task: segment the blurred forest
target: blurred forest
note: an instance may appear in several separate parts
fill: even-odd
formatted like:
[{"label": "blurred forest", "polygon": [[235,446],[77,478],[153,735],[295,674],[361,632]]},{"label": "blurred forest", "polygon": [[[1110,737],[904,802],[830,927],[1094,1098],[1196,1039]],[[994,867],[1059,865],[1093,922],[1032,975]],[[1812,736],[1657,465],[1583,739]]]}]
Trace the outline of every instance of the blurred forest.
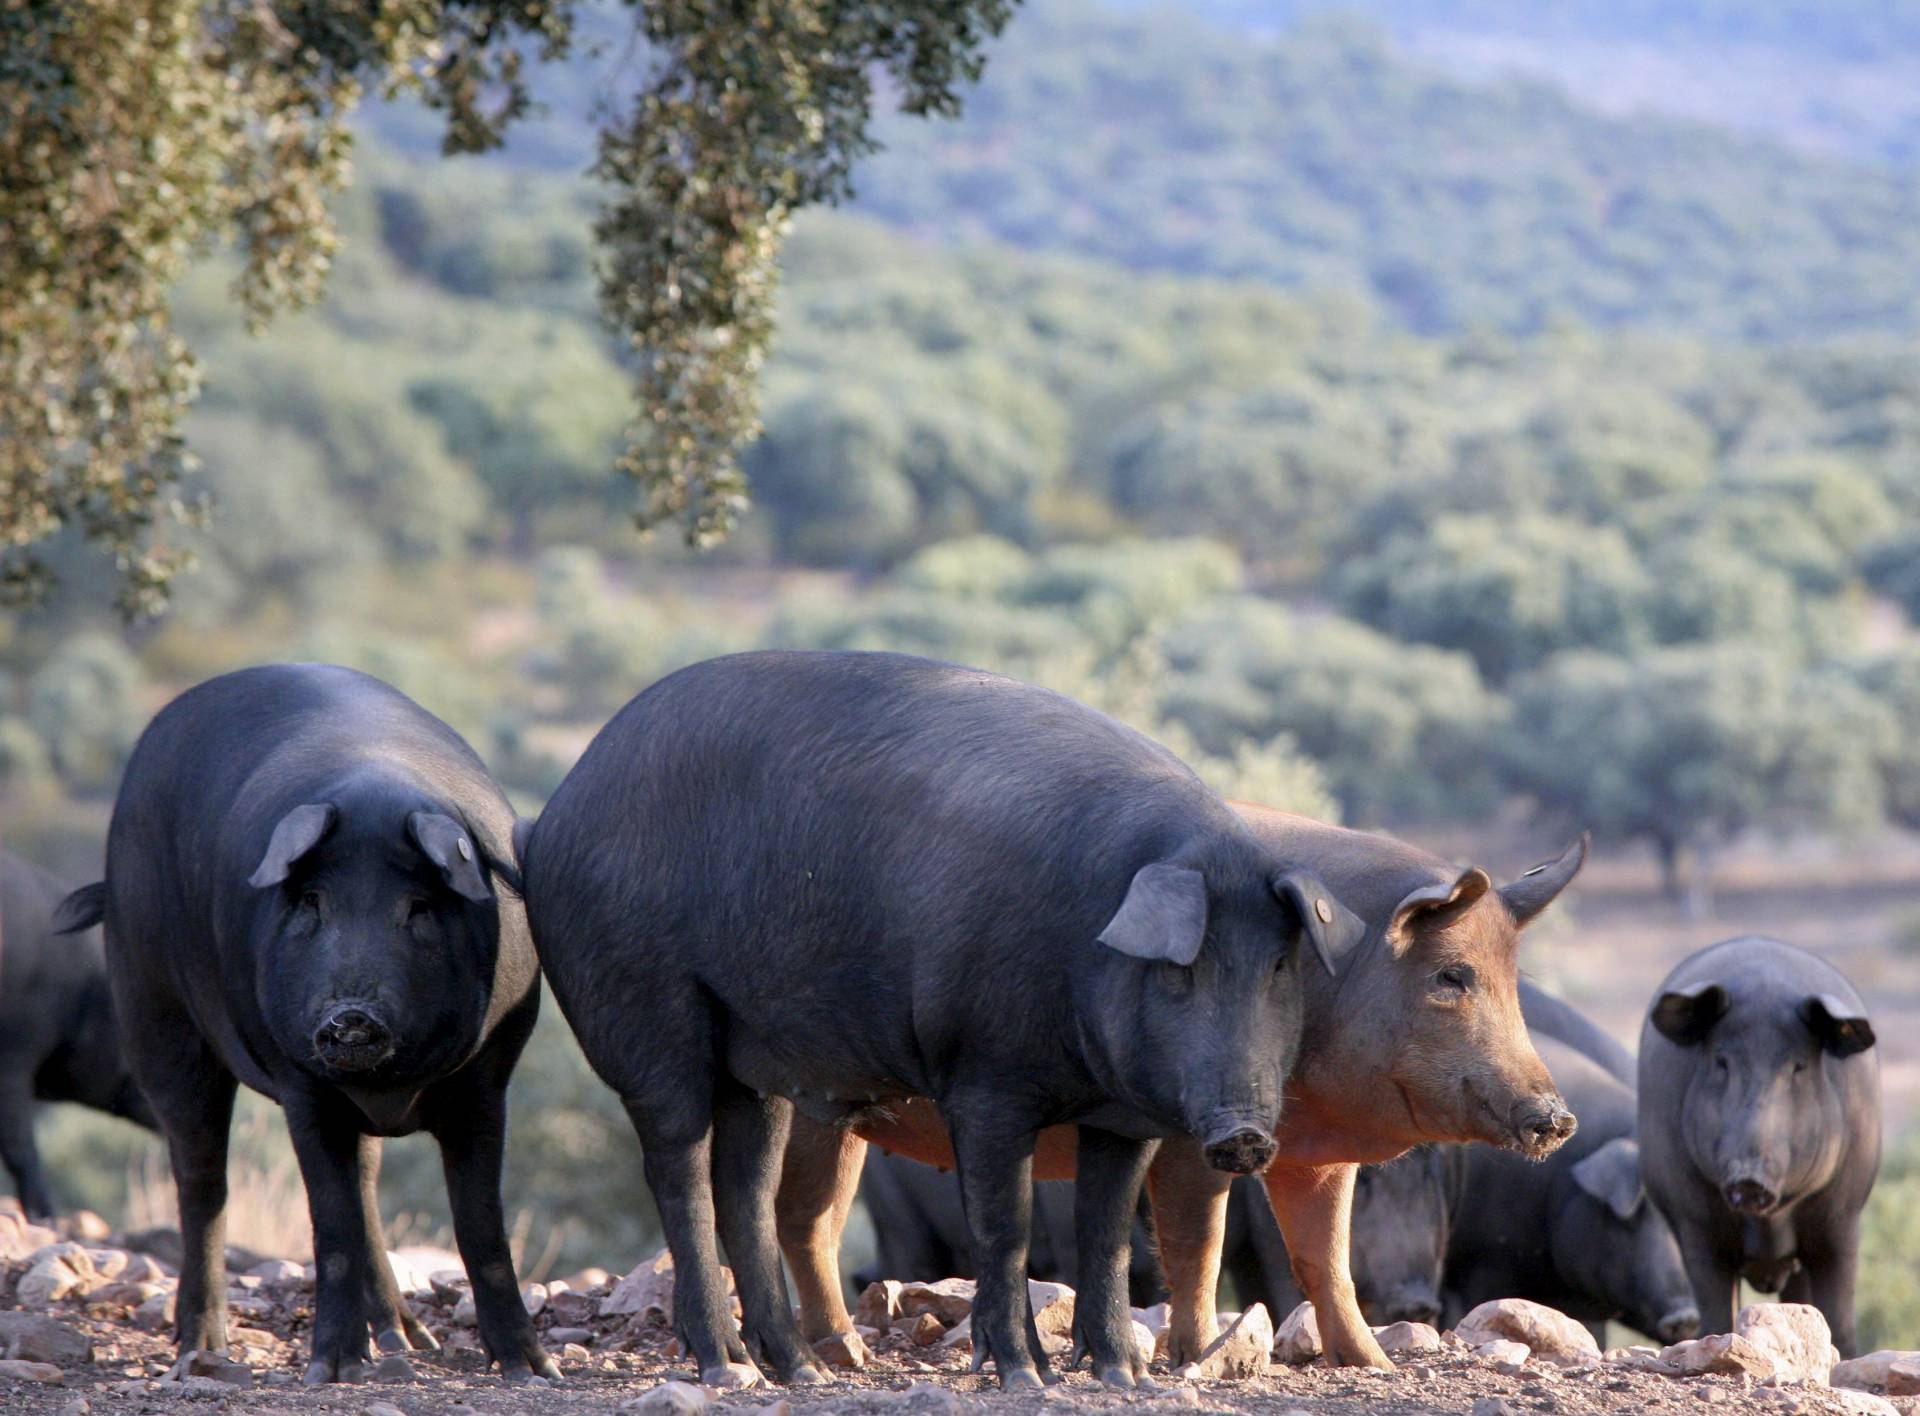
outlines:
[{"label": "blurred forest", "polygon": [[[364,125],[329,298],[258,339],[242,331],[222,256],[193,276],[175,312],[209,369],[189,437],[216,514],[166,619],[126,629],[79,565],[50,609],[0,622],[0,808],[8,846],[90,880],[119,768],[150,713],[183,685],[251,661],[343,661],[387,678],[464,731],[531,814],[611,710],[676,665],[754,645],[905,649],[997,668],[1080,696],[1162,737],[1226,793],[1361,824],[1442,833],[1522,818],[1550,838],[1584,827],[1655,862],[1675,917],[1712,921],[1716,864],[1745,841],[1872,840],[1920,826],[1920,186],[1900,169],[1662,116],[1611,117],[1537,81],[1465,78],[1407,57],[1394,35],[1439,13],[1503,33],[1555,22],[1583,37],[1682,46],[1740,24],[1770,43],[1807,43],[1808,61],[1920,49],[1880,5],[1623,7],[1399,4],[1248,34],[1257,7],[1216,0],[1139,12],[1054,0],[1022,9],[958,124],[886,127],[853,211],[804,218],[788,247],[762,439],[747,457],[756,510],[718,551],[634,543],[627,489],[608,471],[632,414],[630,376],[596,316],[582,118],[609,55],[578,61],[551,118],[492,161],[444,162],[424,152],[418,115],[386,107]],[[550,1014],[516,1084],[507,1194],[525,1212],[523,1259],[628,1264],[653,1232],[631,1131]],[[65,1113],[47,1129],[54,1172],[109,1214],[153,1182],[143,1140],[118,1124]],[[383,1184],[407,1234],[438,1234],[444,1201],[430,1150],[400,1143]],[[1908,1144],[1876,1199],[1869,1254],[1920,1246],[1920,1151]],[[1868,1274],[1869,1334],[1920,1323],[1911,1277]],[[285,1146],[263,1116],[241,1146],[268,1184]]]}]

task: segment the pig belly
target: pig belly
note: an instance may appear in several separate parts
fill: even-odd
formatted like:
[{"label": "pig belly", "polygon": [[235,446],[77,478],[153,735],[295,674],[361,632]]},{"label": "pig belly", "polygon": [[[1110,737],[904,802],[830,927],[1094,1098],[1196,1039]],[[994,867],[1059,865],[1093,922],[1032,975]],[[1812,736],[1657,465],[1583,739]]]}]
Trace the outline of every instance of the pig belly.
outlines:
[{"label": "pig belly", "polygon": [[[896,1154],[949,1171],[956,1164],[950,1135],[933,1102],[917,1097],[886,1109],[885,1113],[865,1115],[853,1124],[856,1133],[889,1154]],[[1042,1129],[1035,1148],[1034,1180],[1073,1179],[1077,1171],[1077,1132],[1073,1126],[1055,1126]]]},{"label": "pig belly", "polygon": [[804,1056],[794,1054],[789,1037],[778,1043],[737,1027],[727,1038],[725,1058],[728,1073],[741,1084],[764,1095],[780,1095],[790,1098],[798,1109],[823,1124],[837,1124],[871,1108],[898,1103],[913,1093],[911,1085],[844,1051],[816,1050]]}]

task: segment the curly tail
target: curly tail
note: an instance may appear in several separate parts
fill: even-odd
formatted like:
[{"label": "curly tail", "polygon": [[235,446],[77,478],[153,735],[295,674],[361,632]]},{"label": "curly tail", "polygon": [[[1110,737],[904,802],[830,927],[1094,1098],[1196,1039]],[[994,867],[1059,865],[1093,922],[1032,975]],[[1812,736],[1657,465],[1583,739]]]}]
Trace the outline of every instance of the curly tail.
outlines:
[{"label": "curly tail", "polygon": [[78,888],[64,898],[54,911],[53,920],[54,931],[58,934],[73,934],[102,923],[106,912],[107,886],[105,881],[98,881]]}]

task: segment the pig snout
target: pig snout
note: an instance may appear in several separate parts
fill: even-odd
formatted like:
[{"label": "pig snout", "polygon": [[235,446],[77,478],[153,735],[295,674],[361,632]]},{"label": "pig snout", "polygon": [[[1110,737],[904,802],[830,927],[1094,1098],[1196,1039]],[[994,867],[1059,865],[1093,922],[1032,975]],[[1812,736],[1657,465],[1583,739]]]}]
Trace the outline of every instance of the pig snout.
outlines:
[{"label": "pig snout", "polygon": [[1276,1153],[1276,1146],[1270,1131],[1244,1123],[1212,1133],[1203,1145],[1206,1162],[1214,1169],[1233,1174],[1252,1174],[1265,1169]]},{"label": "pig snout", "polygon": [[1436,1325],[1440,1316],[1440,1306],[1437,1295],[1427,1285],[1408,1285],[1397,1289],[1381,1307],[1381,1316],[1387,1324],[1404,1321]]},{"label": "pig snout", "polygon": [[1655,1334],[1663,1344],[1671,1344],[1691,1339],[1698,1335],[1700,1324],[1699,1312],[1690,1305],[1670,1312],[1657,1321]]},{"label": "pig snout", "polygon": [[340,1071],[366,1071],[378,1066],[392,1056],[395,1048],[392,1032],[371,1005],[362,1001],[337,1004],[329,1009],[314,1035],[314,1051],[326,1065]]},{"label": "pig snout", "polygon": [[1754,1216],[1763,1216],[1773,1211],[1780,1203],[1776,1190],[1758,1178],[1743,1176],[1728,1182],[1723,1192],[1729,1207],[1737,1213]]},{"label": "pig snout", "polygon": [[1516,1147],[1535,1160],[1543,1159],[1576,1133],[1577,1119],[1557,1094],[1525,1099],[1516,1105],[1509,1122]]}]

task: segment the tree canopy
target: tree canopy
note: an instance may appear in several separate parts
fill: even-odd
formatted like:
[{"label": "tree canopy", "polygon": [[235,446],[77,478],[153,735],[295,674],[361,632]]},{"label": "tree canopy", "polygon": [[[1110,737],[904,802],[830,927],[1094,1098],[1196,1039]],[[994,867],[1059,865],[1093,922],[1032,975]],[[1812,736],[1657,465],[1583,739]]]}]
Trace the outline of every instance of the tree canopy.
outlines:
[{"label": "tree canopy", "polygon": [[[129,609],[156,608],[183,555],[164,527],[196,516],[180,485],[187,458],[180,422],[199,389],[200,367],[172,322],[172,294],[195,257],[230,239],[244,254],[236,292],[255,322],[318,297],[337,245],[327,203],[349,177],[347,117],[366,90],[417,93],[444,116],[446,153],[484,152],[528,112],[527,61],[566,55],[578,0],[337,0],[291,7],[218,0],[85,5],[30,0],[0,9],[0,429],[0,582],[19,596],[43,588],[49,569],[36,548],[62,526],[74,526],[116,557]],[[598,142],[600,298],[606,317],[627,345],[640,408],[621,465],[640,482],[643,526],[679,517],[695,542],[724,533],[744,501],[736,454],[756,428],[755,375],[770,340],[777,254],[791,212],[846,195],[853,163],[868,151],[877,72],[910,114],[952,114],[981,65],[981,43],[1007,21],[1012,0],[750,0],[646,0],[633,6],[648,60],[638,94],[605,119]]]}]

